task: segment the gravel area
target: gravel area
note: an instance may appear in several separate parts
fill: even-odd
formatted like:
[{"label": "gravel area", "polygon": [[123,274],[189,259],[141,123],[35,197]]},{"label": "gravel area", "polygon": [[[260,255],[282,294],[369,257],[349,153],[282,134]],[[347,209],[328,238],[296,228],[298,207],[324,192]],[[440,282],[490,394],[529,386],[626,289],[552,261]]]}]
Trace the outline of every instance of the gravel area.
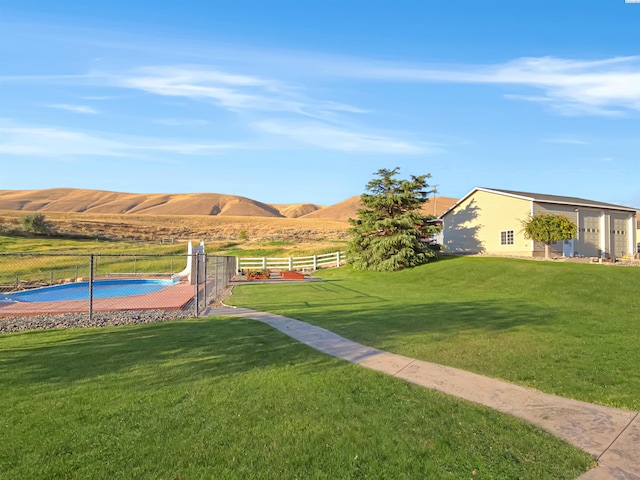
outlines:
[{"label": "gravel area", "polygon": [[[14,317],[0,317],[0,334],[20,332],[35,330],[43,330],[59,328],[90,328],[112,326],[133,325],[168,321],[195,317],[191,308],[187,311],[149,310],[131,310],[116,312],[95,312],[90,321],[88,313],[74,313],[39,315]],[[229,285],[221,291],[211,302],[210,307],[218,307],[223,306],[223,300],[231,295],[233,286]]]},{"label": "gravel area", "polygon": [[138,311],[106,312],[94,313],[90,320],[88,313],[71,313],[51,315],[40,315],[16,317],[0,317],[0,333],[7,333],[22,332],[32,330],[42,330],[58,328],[80,328],[114,326],[143,324],[190,318],[194,317],[193,312],[154,310]]}]

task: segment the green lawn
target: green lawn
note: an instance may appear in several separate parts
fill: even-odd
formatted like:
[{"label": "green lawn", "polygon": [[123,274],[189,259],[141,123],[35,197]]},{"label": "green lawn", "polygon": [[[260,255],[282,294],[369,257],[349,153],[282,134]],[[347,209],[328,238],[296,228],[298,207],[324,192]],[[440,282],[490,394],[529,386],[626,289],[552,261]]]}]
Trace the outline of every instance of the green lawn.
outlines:
[{"label": "green lawn", "polygon": [[[462,479],[574,479],[593,464],[591,457],[520,421],[318,353],[260,323],[242,319],[216,318],[114,328],[54,330],[0,336],[0,409],[2,413],[0,443],[0,479],[64,479],[310,479]],[[316,289],[350,287],[327,282]]]},{"label": "green lawn", "polygon": [[252,285],[235,289],[228,303],[281,314],[322,326],[354,341],[411,357],[457,367],[557,394],[590,402],[637,410],[640,406],[640,268],[491,258],[445,258],[421,267],[393,273],[356,272],[346,268],[316,272],[325,282],[281,285]]}]

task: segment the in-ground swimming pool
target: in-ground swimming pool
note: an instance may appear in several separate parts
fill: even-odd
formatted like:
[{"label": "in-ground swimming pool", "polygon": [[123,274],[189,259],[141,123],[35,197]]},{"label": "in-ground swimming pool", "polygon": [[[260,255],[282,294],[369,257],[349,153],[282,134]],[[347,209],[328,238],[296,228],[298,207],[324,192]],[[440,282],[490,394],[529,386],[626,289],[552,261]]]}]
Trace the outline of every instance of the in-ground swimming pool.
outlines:
[{"label": "in-ground swimming pool", "polygon": [[[0,301],[11,302],[50,302],[74,300],[89,300],[89,282],[79,282],[40,288],[10,293],[0,294]],[[112,279],[108,280],[97,280],[93,282],[93,298],[96,299],[132,296],[156,292],[175,284],[172,280],[130,279]]]}]

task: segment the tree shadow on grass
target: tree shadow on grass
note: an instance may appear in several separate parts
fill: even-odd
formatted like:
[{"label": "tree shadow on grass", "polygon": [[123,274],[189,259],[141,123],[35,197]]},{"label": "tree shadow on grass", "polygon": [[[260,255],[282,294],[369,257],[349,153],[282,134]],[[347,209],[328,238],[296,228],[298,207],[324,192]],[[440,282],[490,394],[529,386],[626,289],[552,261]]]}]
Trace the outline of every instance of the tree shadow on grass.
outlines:
[{"label": "tree shadow on grass", "polygon": [[[419,298],[396,300],[393,293],[386,293],[384,297],[372,294],[364,288],[360,290],[351,283],[335,279],[301,286],[305,290],[304,301],[298,291],[288,295],[284,287],[279,295],[261,295],[256,299],[259,305],[258,309],[285,315],[333,330],[342,334],[350,329],[384,334],[388,332],[425,333],[473,330],[486,332],[511,329],[526,325],[546,325],[560,320],[561,312],[548,307],[543,310],[537,305],[513,298],[501,299],[463,300],[465,294],[461,294],[459,301],[431,301]],[[247,305],[250,309],[256,306]]]},{"label": "tree shadow on grass", "polygon": [[[16,387],[41,383],[44,388],[52,384],[68,384],[126,372],[127,382],[138,381],[150,386],[172,382],[187,382],[207,377],[213,379],[257,369],[295,365],[311,370],[335,365],[334,361],[319,354],[314,354],[311,349],[283,336],[269,327],[246,319],[230,318],[219,318],[170,322],[135,326],[98,329],[34,332],[16,335],[25,337],[20,347],[12,348],[15,338],[0,338],[0,349],[3,359],[0,363],[0,380],[5,387]],[[15,370],[21,371],[19,379],[12,374]]]},{"label": "tree shadow on grass", "polygon": [[265,306],[265,310],[272,311],[323,327],[352,339],[359,338],[362,333],[368,338],[378,335],[382,337],[399,333],[407,334],[418,333],[461,333],[472,331],[480,334],[514,329],[524,326],[540,326],[559,321],[560,313],[550,308],[541,310],[539,306],[510,300],[490,300],[449,302],[399,303],[366,295],[354,295],[322,303],[309,301],[304,305],[286,305],[286,301],[278,300],[272,304]]}]

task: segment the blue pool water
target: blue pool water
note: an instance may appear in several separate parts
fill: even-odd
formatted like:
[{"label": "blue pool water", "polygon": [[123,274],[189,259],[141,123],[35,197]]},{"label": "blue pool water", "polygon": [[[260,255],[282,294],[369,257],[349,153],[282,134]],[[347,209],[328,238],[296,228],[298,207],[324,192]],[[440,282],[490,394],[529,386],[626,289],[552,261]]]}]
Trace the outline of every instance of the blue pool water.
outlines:
[{"label": "blue pool water", "polygon": [[[73,300],[89,300],[89,282],[79,282],[34,289],[4,294],[0,294],[0,301],[39,302],[49,302]],[[175,284],[172,280],[126,279],[113,279],[111,280],[98,280],[93,282],[93,297],[97,299],[104,298],[125,297],[156,292]]]}]

